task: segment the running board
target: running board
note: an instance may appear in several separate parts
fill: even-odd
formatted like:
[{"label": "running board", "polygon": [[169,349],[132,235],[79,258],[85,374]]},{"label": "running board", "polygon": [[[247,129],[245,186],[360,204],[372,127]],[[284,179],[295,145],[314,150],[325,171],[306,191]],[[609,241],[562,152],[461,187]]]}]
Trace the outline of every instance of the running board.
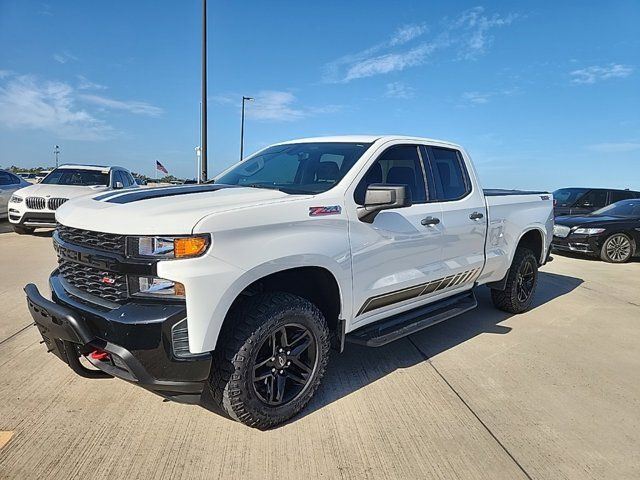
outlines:
[{"label": "running board", "polygon": [[345,338],[346,342],[375,347],[381,346],[419,331],[440,322],[474,309],[478,305],[474,292],[470,291],[455,295],[436,302],[394,315],[358,329],[351,333],[347,334]]}]

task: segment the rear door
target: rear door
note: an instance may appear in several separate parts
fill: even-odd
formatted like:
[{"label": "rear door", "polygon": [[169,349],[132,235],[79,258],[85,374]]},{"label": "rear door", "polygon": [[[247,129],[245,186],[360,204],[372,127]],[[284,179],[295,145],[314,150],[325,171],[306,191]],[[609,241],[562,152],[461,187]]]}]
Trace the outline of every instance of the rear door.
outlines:
[{"label": "rear door", "polygon": [[457,287],[470,286],[480,274],[485,261],[485,241],[487,229],[487,212],[483,191],[478,187],[474,173],[469,169],[461,152],[455,149],[436,146],[424,146],[423,150],[426,154],[435,185],[436,199],[442,210],[442,235],[443,261],[450,275],[455,275],[451,283]]}]

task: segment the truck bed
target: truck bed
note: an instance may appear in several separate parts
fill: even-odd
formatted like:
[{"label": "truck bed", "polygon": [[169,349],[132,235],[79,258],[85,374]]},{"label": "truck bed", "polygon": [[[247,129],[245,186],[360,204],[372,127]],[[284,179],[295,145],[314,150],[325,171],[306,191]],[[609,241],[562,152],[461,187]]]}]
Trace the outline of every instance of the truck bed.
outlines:
[{"label": "truck bed", "polygon": [[485,197],[488,196],[504,196],[517,195],[540,194],[550,194],[546,191],[526,191],[522,190],[502,189],[483,189]]}]

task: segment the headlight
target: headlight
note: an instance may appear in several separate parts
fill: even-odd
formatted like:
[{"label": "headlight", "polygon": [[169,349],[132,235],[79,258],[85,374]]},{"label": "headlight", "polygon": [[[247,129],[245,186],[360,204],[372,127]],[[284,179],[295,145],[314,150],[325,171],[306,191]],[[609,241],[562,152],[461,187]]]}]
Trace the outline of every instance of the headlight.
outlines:
[{"label": "headlight", "polygon": [[187,258],[198,257],[205,253],[211,242],[209,235],[198,235],[194,236],[183,236],[179,237],[161,236],[150,237],[152,236],[129,237],[127,249],[129,256],[143,258],[172,259]]},{"label": "headlight", "polygon": [[23,198],[19,196],[15,195],[12,195],[9,201],[11,203],[19,203],[23,202]]},{"label": "headlight", "polygon": [[605,229],[603,228],[578,228],[573,231],[573,233],[577,234],[588,235],[592,235],[599,234],[605,231]]},{"label": "headlight", "polygon": [[147,276],[129,276],[129,291],[132,296],[138,296],[158,298],[167,298],[184,299],[185,295],[184,285],[180,283],[157,277]]}]

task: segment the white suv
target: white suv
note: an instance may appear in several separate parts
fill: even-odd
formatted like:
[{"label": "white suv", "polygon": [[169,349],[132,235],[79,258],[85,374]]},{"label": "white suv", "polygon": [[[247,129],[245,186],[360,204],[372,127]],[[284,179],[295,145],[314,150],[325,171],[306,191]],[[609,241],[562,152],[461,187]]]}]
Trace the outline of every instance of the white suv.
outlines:
[{"label": "white suv", "polygon": [[33,232],[35,228],[55,227],[55,212],[57,208],[71,198],[103,191],[130,188],[140,188],[127,168],[117,167],[86,165],[63,165],[50,172],[40,183],[23,188],[15,192],[9,200],[8,211],[9,220],[13,225],[15,232],[19,234],[28,234]]}]

